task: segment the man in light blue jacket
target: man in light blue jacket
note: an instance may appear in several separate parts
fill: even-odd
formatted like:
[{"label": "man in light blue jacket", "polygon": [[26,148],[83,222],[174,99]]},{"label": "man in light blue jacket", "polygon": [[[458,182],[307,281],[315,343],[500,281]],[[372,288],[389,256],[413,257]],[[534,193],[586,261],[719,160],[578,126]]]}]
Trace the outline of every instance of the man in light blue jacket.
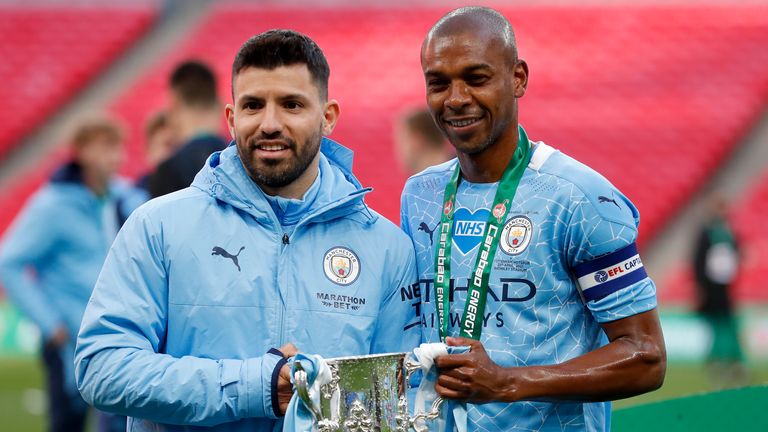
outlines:
[{"label": "man in light blue jacket", "polygon": [[42,355],[45,368],[48,394],[50,431],[74,432],[83,430],[87,406],[78,393],[75,383],[73,360],[75,340],[85,308],[102,265],[127,209],[119,204],[133,201],[139,192],[114,176],[122,161],[123,149],[120,129],[113,120],[97,117],[83,121],[76,129],[72,140],[73,160],[60,167],[48,183],[32,197],[5,236],[0,247],[0,280],[10,299],[40,330],[43,343]]},{"label": "man in light blue jacket", "polygon": [[340,111],[336,101],[327,99],[328,65],[319,47],[306,36],[287,30],[274,30],[253,37],[242,46],[233,65],[233,103],[225,109],[234,144],[212,155],[189,188],[155,199],[137,210],[126,223],[110,252],[87,309],[78,338],[76,369],[79,388],[85,399],[101,409],[130,416],[128,431],[258,431],[278,429],[292,392],[286,358],[300,351],[330,357],[410,350],[420,342],[415,264],[411,242],[399,228],[370,210],[362,200],[367,192],[351,173],[352,152],[323,136],[332,132]]}]

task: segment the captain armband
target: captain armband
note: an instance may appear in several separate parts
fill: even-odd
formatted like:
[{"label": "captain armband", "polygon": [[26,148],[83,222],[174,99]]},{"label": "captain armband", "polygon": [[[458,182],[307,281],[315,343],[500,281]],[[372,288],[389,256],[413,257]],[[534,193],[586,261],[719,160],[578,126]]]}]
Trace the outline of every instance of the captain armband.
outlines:
[{"label": "captain armband", "polygon": [[574,269],[574,273],[577,279],[577,283],[586,301],[596,301],[647,278],[647,274],[639,255],[636,244],[633,243],[619,250],[590,261],[579,264]]}]

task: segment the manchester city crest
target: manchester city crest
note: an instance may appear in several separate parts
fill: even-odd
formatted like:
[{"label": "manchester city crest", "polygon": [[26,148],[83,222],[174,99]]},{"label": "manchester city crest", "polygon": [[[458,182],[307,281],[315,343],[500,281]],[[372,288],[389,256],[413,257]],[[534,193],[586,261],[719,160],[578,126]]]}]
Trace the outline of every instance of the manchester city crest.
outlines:
[{"label": "manchester city crest", "polygon": [[526,216],[515,216],[506,223],[502,231],[500,243],[500,247],[506,254],[513,255],[517,255],[523,252],[529,245],[532,235],[532,222]]},{"label": "manchester city crest", "polygon": [[323,267],[326,277],[333,282],[340,285],[348,285],[354,282],[359,275],[360,269],[360,264],[357,255],[349,249],[342,247],[337,247],[326,252],[323,261]]}]

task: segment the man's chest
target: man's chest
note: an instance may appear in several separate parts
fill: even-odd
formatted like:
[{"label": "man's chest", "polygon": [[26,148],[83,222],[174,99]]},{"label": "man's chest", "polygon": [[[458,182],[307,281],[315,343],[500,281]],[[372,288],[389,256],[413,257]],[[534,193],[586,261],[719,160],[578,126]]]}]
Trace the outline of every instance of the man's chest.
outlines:
[{"label": "man's chest", "polygon": [[[569,211],[556,194],[536,192],[529,183],[522,183],[512,200],[507,197],[495,197],[496,188],[491,185],[460,187],[453,205],[453,219],[446,224],[441,218],[446,205],[443,195],[437,191],[412,199],[408,214],[408,223],[415,249],[421,278],[434,278],[435,257],[441,247],[446,252],[450,252],[450,278],[455,279],[467,279],[478,269],[478,256],[487,257],[492,243],[496,252],[490,257],[492,279],[502,284],[504,279],[529,277],[544,278],[545,273],[562,273],[565,269],[565,229]],[[506,213],[490,227],[491,221],[499,214],[493,210],[498,209],[499,205],[509,207]]]}]

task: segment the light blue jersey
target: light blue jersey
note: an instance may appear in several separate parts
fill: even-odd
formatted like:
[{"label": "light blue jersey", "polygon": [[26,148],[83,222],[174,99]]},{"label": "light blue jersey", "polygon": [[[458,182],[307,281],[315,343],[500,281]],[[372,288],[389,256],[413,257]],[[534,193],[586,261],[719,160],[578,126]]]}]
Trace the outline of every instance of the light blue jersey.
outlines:
[{"label": "light blue jersey", "polygon": [[[635,247],[639,214],[633,204],[603,177],[588,167],[542,143],[534,143],[533,156],[518,188],[505,222],[491,272],[481,340],[493,361],[505,367],[557,364],[582,355],[608,343],[600,325],[656,308],[655,285],[647,276]],[[456,159],[426,170],[408,180],[402,195],[402,226],[412,239],[416,252],[420,285],[422,326],[425,342],[439,341],[439,327],[434,299],[434,256],[445,187],[457,163]],[[468,405],[469,431],[604,431],[608,423],[609,403],[526,402]],[[456,197],[449,297],[451,301],[449,335],[457,337],[465,301],[469,275],[473,267],[498,184],[475,184],[461,180]]]}]

